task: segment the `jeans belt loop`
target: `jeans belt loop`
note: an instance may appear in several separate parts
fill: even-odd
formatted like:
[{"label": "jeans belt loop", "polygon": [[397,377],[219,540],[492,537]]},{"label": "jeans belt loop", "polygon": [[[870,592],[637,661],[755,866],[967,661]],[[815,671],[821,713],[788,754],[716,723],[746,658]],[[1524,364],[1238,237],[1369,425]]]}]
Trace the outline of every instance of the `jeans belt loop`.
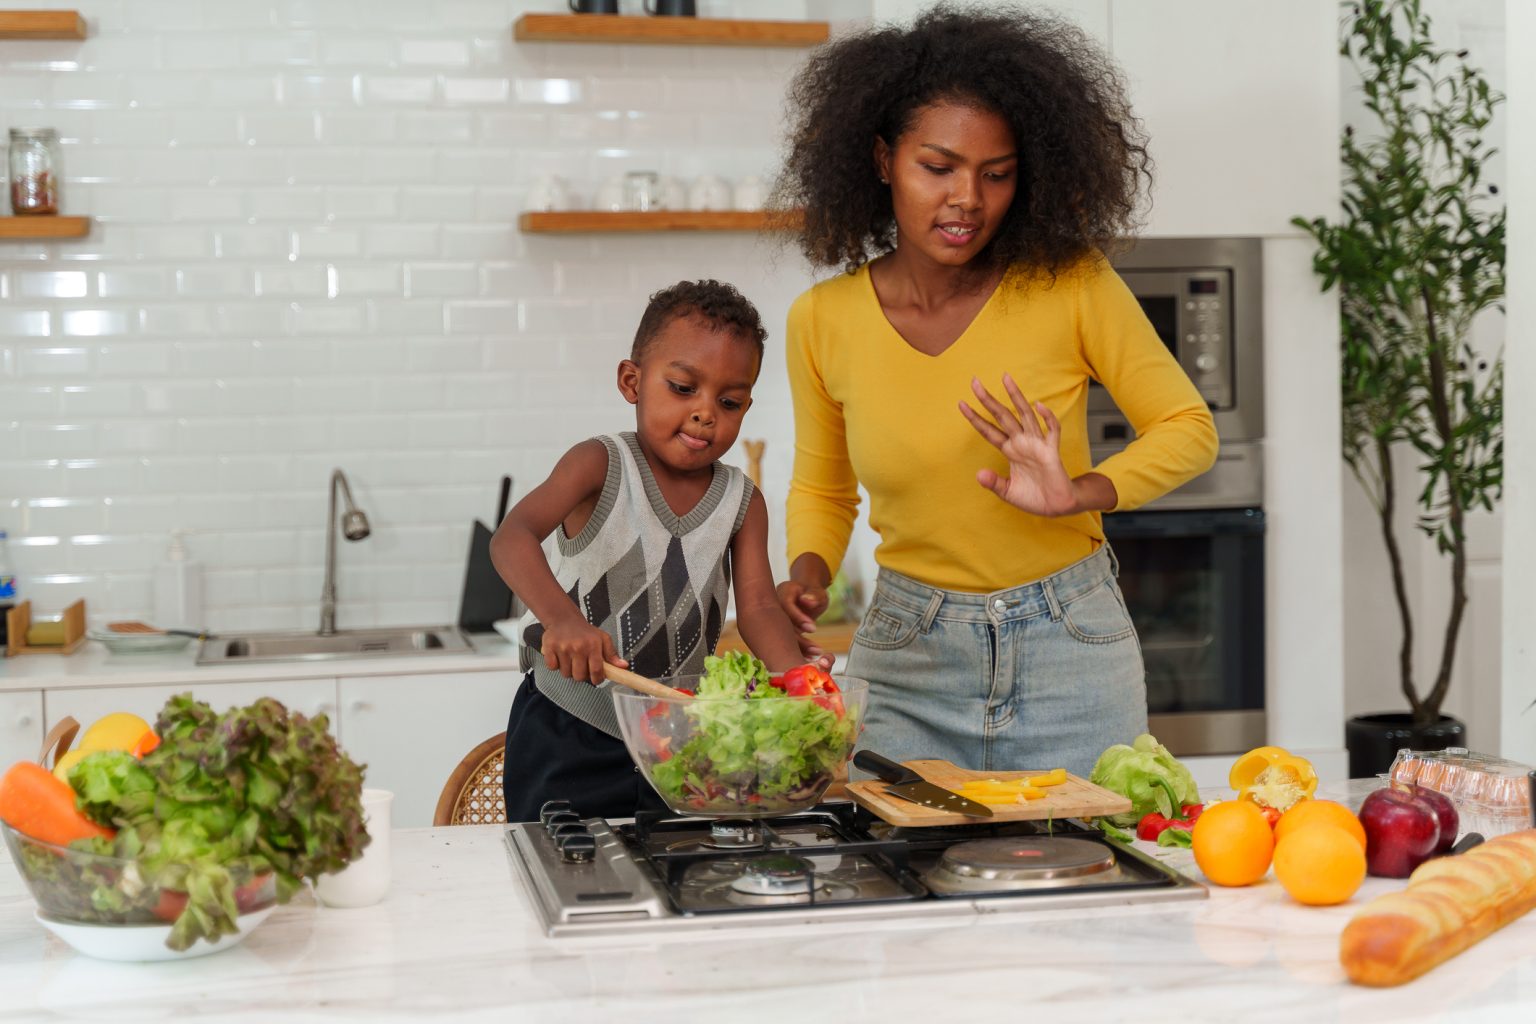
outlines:
[{"label": "jeans belt loop", "polygon": [[921,632],[926,635],[929,631],[934,620],[943,602],[943,592],[937,589],[933,589],[921,619],[919,627]]},{"label": "jeans belt loop", "polygon": [[1057,596],[1053,577],[1047,577],[1041,581],[1042,590],[1050,610],[1050,615],[1053,622],[1061,620],[1063,614],[1062,606]]},{"label": "jeans belt loop", "polygon": [[1107,539],[1103,546],[1103,550],[1107,553],[1111,575],[1116,579],[1120,574],[1120,564],[1117,557]]}]

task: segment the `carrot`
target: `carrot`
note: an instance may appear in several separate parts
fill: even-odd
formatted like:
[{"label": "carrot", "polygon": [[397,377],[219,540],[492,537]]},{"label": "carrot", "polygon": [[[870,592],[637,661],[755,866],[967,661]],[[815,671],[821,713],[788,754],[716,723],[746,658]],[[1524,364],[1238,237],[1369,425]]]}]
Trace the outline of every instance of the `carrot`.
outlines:
[{"label": "carrot", "polygon": [[112,838],[116,833],[91,821],[76,807],[74,790],[39,764],[24,761],[14,764],[0,779],[0,819],[24,835],[52,844],[65,845],[82,838]]},{"label": "carrot", "polygon": [[147,730],[134,744],[128,752],[135,758],[141,758],[158,747],[162,740],[151,730]]}]

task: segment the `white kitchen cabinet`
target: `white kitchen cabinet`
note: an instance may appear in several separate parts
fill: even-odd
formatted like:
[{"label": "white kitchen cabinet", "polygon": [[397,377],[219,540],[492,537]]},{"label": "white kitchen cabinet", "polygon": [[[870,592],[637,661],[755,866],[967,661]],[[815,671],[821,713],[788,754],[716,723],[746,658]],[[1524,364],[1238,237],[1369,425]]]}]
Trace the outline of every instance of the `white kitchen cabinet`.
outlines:
[{"label": "white kitchen cabinet", "polygon": [[48,690],[45,695],[46,722],[49,727],[66,715],[74,717],[84,729],[104,715],[119,711],[135,713],[152,724],[168,698],[187,692],[221,712],[233,706],[247,705],[263,697],[273,697],[289,708],[311,717],[325,712],[330,718],[329,730],[337,735],[337,687],[335,678],[317,679],[197,683],[177,685],[125,686]]},{"label": "white kitchen cabinet", "polygon": [[1340,83],[1338,44],[1339,6],[1330,0],[1110,0],[1111,50],[1128,77],[1133,110],[1143,119],[1154,161],[1154,198],[1148,235],[1291,235],[1299,232],[1288,224],[1291,216],[1335,215],[1338,203],[1338,130]]},{"label": "white kitchen cabinet", "polygon": [[0,772],[16,761],[36,759],[45,733],[43,725],[43,700],[41,691],[0,692]]},{"label": "white kitchen cabinet", "polygon": [[354,760],[368,764],[365,785],[395,792],[392,815],[395,828],[429,827],[443,785],[465,754],[482,741],[504,731],[521,673],[510,671],[486,672],[344,678],[340,680],[340,735],[343,746]]}]

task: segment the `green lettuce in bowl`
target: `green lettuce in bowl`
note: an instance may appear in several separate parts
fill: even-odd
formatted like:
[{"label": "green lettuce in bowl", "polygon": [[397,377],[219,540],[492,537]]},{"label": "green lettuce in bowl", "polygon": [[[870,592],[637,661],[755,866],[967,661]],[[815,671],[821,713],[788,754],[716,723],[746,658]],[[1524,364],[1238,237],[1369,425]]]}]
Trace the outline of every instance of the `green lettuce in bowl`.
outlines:
[{"label": "green lettuce in bowl", "polygon": [[186,694],[168,700],[154,727],[161,744],[140,759],[121,751],[94,751],[67,772],[80,809],[91,819],[116,831],[115,837],[79,840],[62,849],[7,830],[6,837],[19,868],[46,916],[63,921],[102,924],[174,922],[166,945],[175,950],[238,933],[237,916],[290,900],[305,880],[342,869],[370,843],[360,800],[364,769],[339,749],[323,715],[310,719],[269,698],[220,714]]}]

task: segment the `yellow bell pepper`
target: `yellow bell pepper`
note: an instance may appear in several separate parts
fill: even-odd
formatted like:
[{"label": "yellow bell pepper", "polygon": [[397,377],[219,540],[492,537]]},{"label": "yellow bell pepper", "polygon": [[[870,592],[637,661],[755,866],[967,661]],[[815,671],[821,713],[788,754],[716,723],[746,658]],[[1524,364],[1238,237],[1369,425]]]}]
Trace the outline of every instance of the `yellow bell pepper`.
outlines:
[{"label": "yellow bell pepper", "polygon": [[1279,747],[1263,746],[1250,751],[1237,759],[1229,775],[1229,785],[1238,792],[1238,800],[1249,800],[1262,807],[1270,807],[1283,812],[1301,800],[1309,798],[1314,794],[1318,782],[1315,770],[1310,762]]},{"label": "yellow bell pepper", "polygon": [[1058,768],[1042,774],[1028,777],[1027,781],[1035,787],[1050,787],[1064,784],[1067,780],[1067,774],[1064,768]]}]

